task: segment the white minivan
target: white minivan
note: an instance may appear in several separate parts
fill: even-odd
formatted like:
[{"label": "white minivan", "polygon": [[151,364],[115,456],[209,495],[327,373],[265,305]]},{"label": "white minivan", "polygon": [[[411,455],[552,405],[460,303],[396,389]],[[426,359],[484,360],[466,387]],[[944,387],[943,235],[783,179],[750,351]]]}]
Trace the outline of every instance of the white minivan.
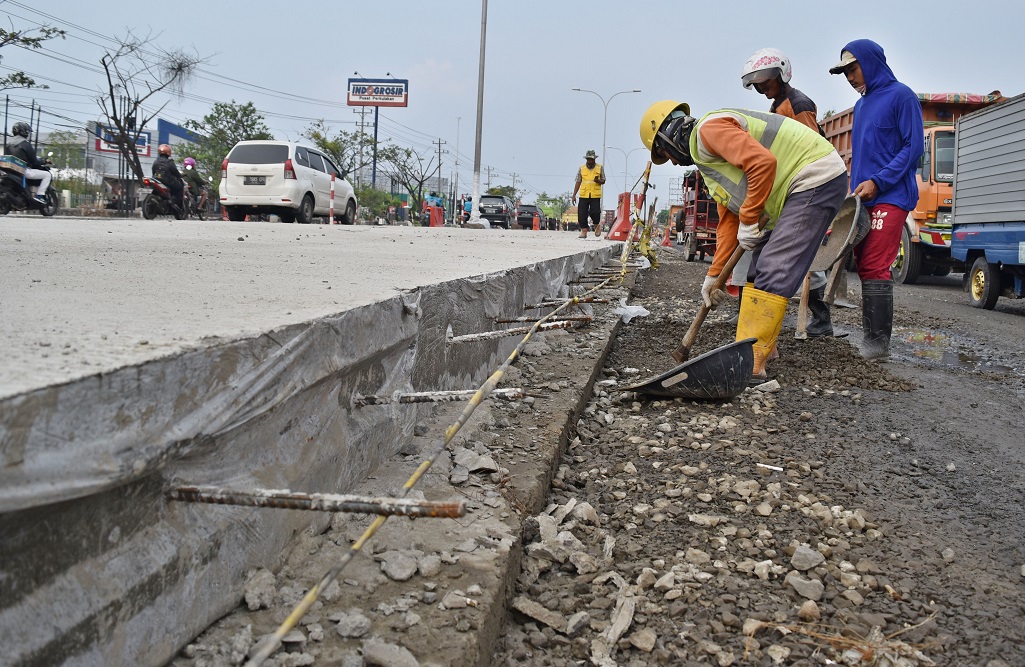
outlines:
[{"label": "white minivan", "polygon": [[220,203],[231,221],[242,221],[249,214],[275,214],[284,222],[311,223],[314,216],[328,216],[331,193],[331,176],[334,175],[334,207],[336,219],[343,224],[354,224],[358,204],[352,186],[346,179],[346,171],[337,167],[327,155],[316,149],[293,142],[258,140],[238,142],[223,161],[219,193]]}]

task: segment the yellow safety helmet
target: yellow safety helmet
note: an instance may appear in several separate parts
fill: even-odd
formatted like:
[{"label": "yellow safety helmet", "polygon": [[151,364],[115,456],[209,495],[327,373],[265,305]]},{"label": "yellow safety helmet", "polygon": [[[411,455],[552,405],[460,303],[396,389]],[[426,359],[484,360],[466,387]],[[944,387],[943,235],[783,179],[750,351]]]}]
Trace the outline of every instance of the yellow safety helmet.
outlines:
[{"label": "yellow safety helmet", "polygon": [[668,159],[655,153],[653,147],[658,131],[667,117],[675,111],[682,111],[684,115],[690,115],[690,108],[688,103],[669,100],[664,100],[652,104],[643,115],[640,124],[640,136],[643,144],[651,153],[651,159],[654,164],[664,164]]}]

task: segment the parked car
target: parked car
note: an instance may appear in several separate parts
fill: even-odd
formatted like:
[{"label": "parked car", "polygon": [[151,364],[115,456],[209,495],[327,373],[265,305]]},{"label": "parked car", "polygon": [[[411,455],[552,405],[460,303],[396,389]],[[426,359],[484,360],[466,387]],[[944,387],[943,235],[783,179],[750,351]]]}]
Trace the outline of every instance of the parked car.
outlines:
[{"label": "parked car", "polygon": [[357,202],[352,185],[346,179],[346,171],[337,167],[328,157],[318,150],[294,142],[251,140],[237,143],[223,161],[219,195],[220,202],[231,221],[243,221],[247,215],[275,214],[284,222],[311,223],[314,216],[327,216],[329,212],[332,174],[334,174],[334,208],[338,221],[344,224],[353,224],[356,218]]},{"label": "parked car", "polygon": [[545,215],[538,206],[531,204],[520,204],[517,208],[517,223],[525,229],[532,229],[533,223],[533,218],[536,213],[540,218],[540,229],[546,229],[546,220]]},{"label": "parked car", "polygon": [[479,204],[481,217],[486,218],[492,226],[497,226],[506,229],[511,229],[516,220],[516,207],[513,201],[509,197],[500,195],[481,195]]}]

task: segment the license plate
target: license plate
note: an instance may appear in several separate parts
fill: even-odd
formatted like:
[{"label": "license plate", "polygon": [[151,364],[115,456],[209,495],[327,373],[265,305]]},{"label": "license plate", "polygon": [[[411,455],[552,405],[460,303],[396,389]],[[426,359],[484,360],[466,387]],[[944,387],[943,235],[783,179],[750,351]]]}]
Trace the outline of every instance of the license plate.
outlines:
[{"label": "license plate", "polygon": [[244,185],[265,185],[266,181],[266,176],[244,176],[243,181]]}]

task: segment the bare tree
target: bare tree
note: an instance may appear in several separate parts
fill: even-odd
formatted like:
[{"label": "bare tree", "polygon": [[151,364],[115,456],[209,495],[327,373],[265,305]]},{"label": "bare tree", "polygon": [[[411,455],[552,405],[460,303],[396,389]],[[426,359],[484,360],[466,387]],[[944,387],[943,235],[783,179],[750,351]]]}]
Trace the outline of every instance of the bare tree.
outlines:
[{"label": "bare tree", "polygon": [[[42,49],[42,42],[56,37],[65,38],[66,31],[45,25],[41,25],[33,31],[25,30],[14,30],[8,31],[0,28],[0,49],[9,46],[18,46],[28,49]],[[49,88],[45,84],[37,85],[33,79],[22,71],[15,71],[5,76],[0,78],[0,90],[16,88]]]},{"label": "bare tree", "polygon": [[393,145],[387,145],[378,147],[378,158],[386,164],[385,172],[392,180],[402,184],[410,194],[412,201],[411,211],[419,211],[422,205],[424,188],[425,184],[437,174],[437,167],[434,163],[436,157],[432,152],[427,159],[412,148],[403,148]]},{"label": "bare tree", "polygon": [[[118,48],[105,54],[100,60],[106,74],[107,89],[96,99],[112,133],[112,139],[138,178],[143,178],[144,174],[136,147],[144,127],[162,111],[166,103],[156,107],[146,105],[156,94],[165,93],[180,98],[186,86],[205,59],[179,49],[169,50],[153,47],[150,33],[139,39],[129,30],[125,37],[118,39]],[[147,107],[152,111],[144,112]]]},{"label": "bare tree", "polygon": [[342,130],[336,132],[323,120],[318,120],[306,128],[303,134],[312,141],[316,146],[327,154],[337,166],[348,171],[358,174],[366,167],[370,166],[372,161],[373,147],[372,137],[359,132],[349,132]]}]

